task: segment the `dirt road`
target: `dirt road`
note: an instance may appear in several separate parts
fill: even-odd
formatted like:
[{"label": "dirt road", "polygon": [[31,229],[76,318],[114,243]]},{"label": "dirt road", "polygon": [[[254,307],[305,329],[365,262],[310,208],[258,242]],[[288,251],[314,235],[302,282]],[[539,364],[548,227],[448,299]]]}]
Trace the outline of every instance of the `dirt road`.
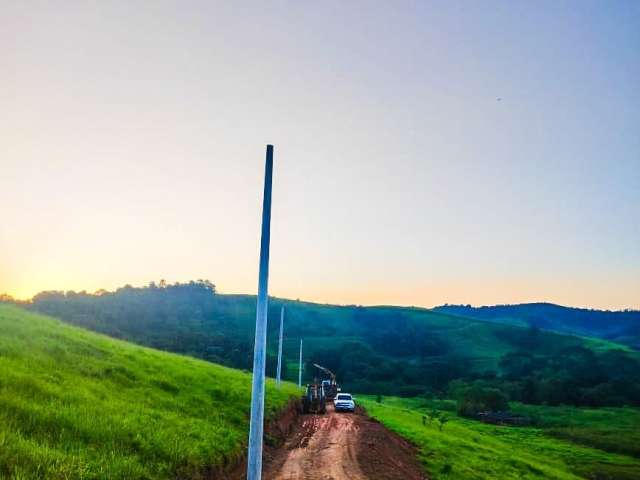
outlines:
[{"label": "dirt road", "polygon": [[271,460],[265,465],[264,476],[265,480],[423,480],[425,477],[415,456],[415,449],[405,441],[362,413],[336,413],[331,405],[326,415],[302,415],[298,420],[293,432],[283,446],[275,452]]}]

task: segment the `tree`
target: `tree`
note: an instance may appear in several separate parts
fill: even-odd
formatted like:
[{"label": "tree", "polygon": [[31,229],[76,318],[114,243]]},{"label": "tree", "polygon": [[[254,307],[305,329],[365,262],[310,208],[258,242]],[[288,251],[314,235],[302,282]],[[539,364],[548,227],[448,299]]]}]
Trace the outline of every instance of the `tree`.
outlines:
[{"label": "tree", "polygon": [[444,415],[443,415],[439,417],[439,430],[442,432],[444,426],[449,420],[448,416]]},{"label": "tree", "polygon": [[427,416],[429,420],[429,424],[431,424],[433,420],[437,420],[440,416],[440,412],[438,410],[434,409],[432,409],[428,414],[427,412]]},{"label": "tree", "polygon": [[478,413],[486,411],[500,411],[508,409],[508,399],[506,395],[499,390],[485,385],[481,381],[477,381],[472,384],[470,384],[459,389],[458,396],[457,410],[460,415],[470,417],[476,417]]}]

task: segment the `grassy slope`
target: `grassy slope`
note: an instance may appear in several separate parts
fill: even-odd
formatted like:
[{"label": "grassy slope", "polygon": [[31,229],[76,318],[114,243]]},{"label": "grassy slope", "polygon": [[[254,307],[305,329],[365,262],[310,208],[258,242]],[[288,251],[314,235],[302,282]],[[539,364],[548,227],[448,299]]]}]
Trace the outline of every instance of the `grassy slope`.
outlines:
[{"label": "grassy slope", "polygon": [[[362,340],[362,328],[389,319],[394,322],[400,319],[416,327],[424,336],[435,335],[447,342],[455,354],[472,358],[474,367],[479,370],[495,370],[502,355],[518,349],[504,333],[523,331],[521,326],[503,325],[436,312],[421,308],[380,306],[357,309],[351,306],[338,306],[286,300],[275,298],[270,301],[270,318],[278,318],[281,304],[286,306],[287,337],[284,344],[285,359],[295,362],[298,357],[299,337],[304,337],[306,354],[310,354],[316,350],[355,340]],[[539,353],[545,353],[568,346],[581,345],[601,351],[613,348],[629,351],[628,347],[609,341],[541,331],[540,336],[544,339]],[[255,297],[246,295],[219,295],[219,309],[236,322],[240,319],[255,318]],[[277,334],[276,321],[270,325],[270,348],[275,351]],[[289,375],[291,379],[297,374],[295,368],[290,368]],[[358,323],[357,314],[363,315],[365,323]],[[248,330],[252,325],[241,325]]]},{"label": "grassy slope", "polygon": [[[207,467],[219,465],[240,455],[247,436],[250,381],[248,374],[201,361],[137,346],[66,325],[60,321],[0,304],[0,478],[28,479],[43,478],[67,478],[151,479],[184,477],[197,478]],[[266,400],[268,415],[273,415],[298,390],[290,384],[278,391],[270,381]]]},{"label": "grassy slope", "polygon": [[[614,409],[594,410],[566,409],[550,407],[531,407],[528,413],[535,413],[551,426],[556,425],[556,429],[499,427],[457,417],[453,412],[448,412],[450,419],[441,433],[435,424],[423,426],[421,417],[430,409],[421,399],[402,399],[385,397],[381,405],[371,399],[362,397],[361,402],[372,416],[418,445],[420,449],[420,457],[433,478],[438,479],[560,479],[594,478],[603,479],[627,479],[640,478],[640,460],[631,456],[605,451],[610,434],[616,430],[619,438],[631,448],[637,441],[639,435],[634,428],[640,418],[640,411],[636,409]],[[571,425],[578,425],[582,434],[579,438],[567,435],[563,440],[557,431],[571,432]],[[573,413],[574,419],[566,418]]]},{"label": "grassy slope", "polygon": [[[423,359],[436,362],[455,355],[469,359],[475,371],[498,370],[499,357],[522,348],[522,338],[528,335],[527,329],[462,317],[421,308],[381,306],[375,307],[340,306],[271,298],[269,304],[269,321],[268,348],[272,355],[276,354],[280,308],[286,305],[284,355],[287,367],[286,378],[296,382],[299,339],[304,338],[305,359],[312,359],[315,351],[338,348],[345,343],[357,341],[367,344],[386,360],[396,360],[411,364],[418,363]],[[235,342],[251,345],[254,325],[256,301],[255,296],[216,294],[215,298],[196,294],[187,303],[183,300],[191,293],[172,289],[122,289],[115,293],[102,296],[74,295],[54,301],[42,299],[32,306],[77,325],[100,331],[109,335],[165,350],[182,352],[197,357],[212,358],[211,352],[219,348],[227,353],[221,359],[228,360],[232,348],[224,345]],[[611,342],[541,331],[537,345],[527,348],[535,355],[554,355],[566,347],[584,345],[599,350],[627,348]],[[441,348],[422,349],[389,348],[408,338],[428,339]],[[234,357],[234,365],[243,365],[244,357]],[[350,379],[345,377],[341,379],[347,388]],[[388,340],[390,332],[398,338]],[[306,370],[305,379],[314,373]]]},{"label": "grassy slope", "polygon": [[626,454],[640,458],[640,408],[577,408],[565,406],[559,407],[552,407],[518,404],[513,404],[511,409],[535,420],[535,424],[544,428],[546,434],[558,438],[608,451]]},{"label": "grassy slope", "polygon": [[[299,338],[304,337],[305,354],[312,354],[315,350],[331,347],[356,340],[363,340],[362,331],[364,327],[374,328],[377,323],[397,322],[402,319],[404,325],[412,325],[424,335],[436,335],[449,344],[453,352],[464,357],[471,357],[479,370],[496,369],[500,356],[517,349],[510,339],[500,333],[521,332],[523,327],[497,324],[433,311],[426,308],[382,306],[366,307],[342,306],[290,300],[272,297],[269,303],[269,318],[278,320],[282,304],[286,309],[286,334],[283,348],[285,359],[293,364],[288,374],[291,380],[297,379],[297,366]],[[253,332],[254,325],[256,300],[255,296],[238,294],[217,294],[217,316],[225,319],[233,325],[235,332]],[[604,340],[558,334],[551,332],[541,332],[545,349],[549,351],[567,346],[584,345],[601,350],[612,348],[628,350],[625,346]],[[269,324],[269,349],[274,354],[277,347],[278,322],[272,320]]]}]

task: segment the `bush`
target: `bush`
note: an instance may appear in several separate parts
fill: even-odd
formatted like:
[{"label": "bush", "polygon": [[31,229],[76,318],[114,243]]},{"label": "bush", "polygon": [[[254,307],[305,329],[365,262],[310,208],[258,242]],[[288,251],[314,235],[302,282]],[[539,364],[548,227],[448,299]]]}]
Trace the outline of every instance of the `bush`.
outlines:
[{"label": "bush", "polygon": [[498,389],[485,386],[481,382],[476,382],[465,387],[459,388],[457,400],[457,411],[460,415],[468,417],[476,417],[480,412],[489,411],[503,411],[508,409],[508,397]]}]

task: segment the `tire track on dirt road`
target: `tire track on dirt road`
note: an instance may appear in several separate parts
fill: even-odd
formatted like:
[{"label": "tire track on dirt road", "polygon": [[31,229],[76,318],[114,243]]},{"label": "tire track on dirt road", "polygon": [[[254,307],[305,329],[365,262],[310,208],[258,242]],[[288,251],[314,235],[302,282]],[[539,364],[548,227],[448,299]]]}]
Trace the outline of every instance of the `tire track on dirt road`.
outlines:
[{"label": "tire track on dirt road", "polygon": [[264,480],[422,480],[426,478],[416,457],[416,451],[408,442],[389,431],[380,424],[366,416],[362,411],[352,414],[343,414],[335,412],[330,404],[326,415],[301,415],[292,434],[285,443],[273,456],[264,469]]}]

